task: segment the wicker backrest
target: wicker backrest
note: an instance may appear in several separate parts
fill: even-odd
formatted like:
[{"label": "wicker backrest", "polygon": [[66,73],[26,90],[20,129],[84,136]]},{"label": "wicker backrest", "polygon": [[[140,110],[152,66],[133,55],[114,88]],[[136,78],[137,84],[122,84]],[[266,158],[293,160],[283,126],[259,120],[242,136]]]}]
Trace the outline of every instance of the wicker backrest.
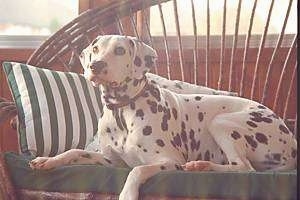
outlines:
[{"label": "wicker backrest", "polygon": [[[80,72],[80,66],[78,58],[81,51],[99,34],[128,34],[128,30],[135,36],[149,44],[157,50],[159,57],[157,67],[153,72],[171,79],[178,79],[215,88],[239,92],[241,96],[256,100],[265,104],[286,120],[290,128],[294,127],[297,116],[296,109],[296,94],[295,90],[296,84],[296,35],[292,35],[292,44],[286,48],[282,45],[285,31],[293,0],[289,1],[287,9],[282,11],[285,15],[280,33],[276,36],[277,42],[275,47],[266,47],[266,42],[271,14],[273,10],[274,0],[271,1],[264,29],[259,38],[260,43],[258,48],[254,49],[250,47],[251,38],[259,36],[252,34],[253,20],[256,14],[257,0],[253,1],[247,34],[240,36],[239,31],[239,24],[241,17],[241,6],[242,0],[238,1],[235,22],[234,34],[226,37],[226,0],[220,1],[223,5],[223,17],[220,47],[217,51],[212,45],[216,36],[211,35],[210,30],[211,24],[210,1],[206,0],[207,9],[206,22],[206,35],[199,36],[198,31],[201,27],[197,26],[198,17],[195,13],[195,0],[190,1],[190,10],[193,29],[193,34],[183,37],[181,32],[184,28],[184,24],[180,24],[177,0],[124,0],[122,1],[115,1],[105,6],[88,10],[62,28],[42,44],[32,55],[28,61],[29,64],[57,69],[60,65],[62,70]],[[161,37],[152,36],[150,30],[149,9],[152,5],[160,14],[160,22],[163,33]],[[176,35],[170,35],[166,29],[166,19],[163,10],[164,2],[172,2],[174,11],[174,24],[176,28]],[[237,46],[239,37],[244,37],[244,47]],[[230,47],[226,46],[228,39],[232,42]],[[201,39],[205,38],[205,44],[201,44]],[[187,41],[192,42],[190,46],[185,45]]]}]

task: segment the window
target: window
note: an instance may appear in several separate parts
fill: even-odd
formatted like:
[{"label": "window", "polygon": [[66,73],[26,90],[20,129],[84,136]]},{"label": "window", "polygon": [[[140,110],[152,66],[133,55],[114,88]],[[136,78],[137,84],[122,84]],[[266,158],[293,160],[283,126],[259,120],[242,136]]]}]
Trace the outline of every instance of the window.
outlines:
[{"label": "window", "polygon": [[78,15],[78,0],[13,0],[0,0],[1,7],[0,8],[0,35],[49,35],[55,32],[62,26],[71,20]]},{"label": "window", "polygon": [[56,32],[60,28],[78,15],[78,10],[79,0],[6,0],[0,0],[0,47],[17,48],[35,48],[50,35]]},{"label": "window", "polygon": [[[193,25],[191,9],[191,0],[177,0],[177,7],[179,18],[180,30],[182,35],[193,35]],[[223,15],[223,9],[224,1],[216,0],[209,0],[210,12],[210,35],[222,35]],[[269,27],[268,34],[276,34],[280,33],[282,27],[289,1],[287,0],[276,0],[274,4]],[[260,34],[263,32],[271,2],[271,0],[259,0],[256,7],[253,24],[252,34]],[[207,28],[206,24],[207,16],[207,0],[194,0],[194,5],[196,18],[197,30],[198,35],[206,35]],[[239,0],[227,0],[226,13],[226,35],[234,34],[235,28],[235,22]],[[241,6],[239,30],[239,34],[245,34],[247,33],[254,0],[243,0]],[[176,35],[176,29],[174,13],[173,2],[162,3],[162,11],[164,18],[164,22],[166,26],[166,30],[169,35]],[[162,35],[163,31],[162,29],[159,8],[158,10],[156,5],[155,7],[151,8],[151,13],[150,22],[152,35]],[[297,0],[293,1],[285,33],[288,34],[293,33],[293,34],[297,33]]]}]

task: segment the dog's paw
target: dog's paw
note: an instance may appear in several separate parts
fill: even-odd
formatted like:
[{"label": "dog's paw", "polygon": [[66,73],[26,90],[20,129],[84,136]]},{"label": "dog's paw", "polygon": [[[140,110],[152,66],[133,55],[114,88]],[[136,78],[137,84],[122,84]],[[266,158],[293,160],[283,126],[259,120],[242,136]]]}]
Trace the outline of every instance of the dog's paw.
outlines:
[{"label": "dog's paw", "polygon": [[134,194],[130,193],[127,191],[122,191],[119,196],[119,200],[130,200],[128,199],[133,200],[138,200],[138,194]]},{"label": "dog's paw", "polygon": [[138,200],[139,193],[138,190],[138,186],[137,188],[134,184],[130,184],[126,183],[128,184],[125,183],[124,187],[121,192],[119,196],[119,200]]},{"label": "dog's paw", "polygon": [[54,168],[56,166],[55,162],[56,163],[55,159],[52,157],[38,157],[33,160],[29,162],[29,166],[33,169],[40,169],[45,170]]},{"label": "dog's paw", "polygon": [[183,170],[190,171],[211,171],[212,169],[211,162],[207,161],[192,161],[188,162],[182,166],[185,169]]}]

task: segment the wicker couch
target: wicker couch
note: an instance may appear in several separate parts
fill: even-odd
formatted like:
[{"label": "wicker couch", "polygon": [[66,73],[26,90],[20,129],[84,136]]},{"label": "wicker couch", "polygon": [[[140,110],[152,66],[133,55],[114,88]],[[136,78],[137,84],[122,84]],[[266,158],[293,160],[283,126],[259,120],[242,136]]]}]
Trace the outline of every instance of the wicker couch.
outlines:
[{"label": "wicker couch", "polygon": [[[272,108],[285,120],[290,129],[296,133],[296,101],[294,89],[296,80],[295,73],[296,69],[294,52],[296,48],[296,36],[293,36],[292,44],[288,47],[282,47],[282,41],[284,37],[285,21],[275,47],[270,48],[265,46],[266,35],[268,27],[268,22],[263,32],[257,52],[251,48],[251,31],[253,18],[249,18],[249,28],[247,34],[244,38],[245,46],[238,47],[238,25],[241,11],[238,7],[235,28],[235,34],[229,37],[225,35],[225,24],[223,20],[223,33],[221,37],[219,50],[214,49],[212,44],[214,37],[210,35],[209,11],[207,17],[207,36],[197,36],[196,16],[193,1],[191,1],[191,18],[193,26],[193,34],[189,36],[182,36],[181,31],[184,27],[180,22],[178,14],[177,1],[161,0],[126,0],[122,1],[115,1],[105,6],[86,11],[47,39],[31,56],[27,63],[36,66],[41,66],[51,69],[81,73],[81,69],[78,58],[81,50],[99,34],[130,34],[139,38],[152,46],[157,50],[159,56],[157,67],[153,72],[171,79],[178,79],[215,88],[238,92],[240,96],[250,98],[259,101]],[[112,169],[96,166],[72,166],[41,173],[35,172],[28,167],[28,161],[33,157],[11,153],[2,152],[0,158],[0,199],[117,199],[117,195],[121,189],[129,169]],[[234,199],[296,199],[296,171],[279,173],[272,172],[264,173],[221,173],[173,172],[160,174],[150,179],[141,189],[143,199],[194,199],[205,198]],[[165,2],[172,2],[174,10],[174,23],[176,27],[176,36],[168,35],[166,29],[163,8]],[[152,36],[150,29],[150,7],[159,10],[163,32],[163,36]],[[14,116],[16,111],[12,106],[9,110],[2,103],[0,121]],[[229,49],[224,39],[232,40],[232,45]],[[51,182],[47,181],[50,177],[58,177]],[[251,13],[255,13],[256,0]],[[81,184],[72,184],[84,180],[88,180]],[[201,45],[201,40],[205,41],[205,46]],[[16,127],[16,120],[11,124]],[[289,16],[289,8],[285,15]],[[1,98],[1,102],[8,101]],[[268,11],[272,13],[272,8]],[[281,63],[280,67],[276,64]]]}]

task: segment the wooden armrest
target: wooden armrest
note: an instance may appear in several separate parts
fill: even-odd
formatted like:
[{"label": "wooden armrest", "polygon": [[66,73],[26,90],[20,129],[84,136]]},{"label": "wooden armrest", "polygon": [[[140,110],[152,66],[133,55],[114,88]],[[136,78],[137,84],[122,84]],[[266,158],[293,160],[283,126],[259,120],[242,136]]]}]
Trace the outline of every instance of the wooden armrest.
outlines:
[{"label": "wooden armrest", "polygon": [[7,166],[5,162],[4,155],[3,153],[0,153],[0,199],[15,200],[17,200],[15,189],[11,181],[11,179],[8,171]]},{"label": "wooden armrest", "polygon": [[1,97],[0,98],[0,125],[7,121],[7,120],[11,120],[10,123],[12,128],[15,129],[16,129],[17,120],[16,116],[17,114],[17,110],[16,106],[14,102],[8,100]]}]

